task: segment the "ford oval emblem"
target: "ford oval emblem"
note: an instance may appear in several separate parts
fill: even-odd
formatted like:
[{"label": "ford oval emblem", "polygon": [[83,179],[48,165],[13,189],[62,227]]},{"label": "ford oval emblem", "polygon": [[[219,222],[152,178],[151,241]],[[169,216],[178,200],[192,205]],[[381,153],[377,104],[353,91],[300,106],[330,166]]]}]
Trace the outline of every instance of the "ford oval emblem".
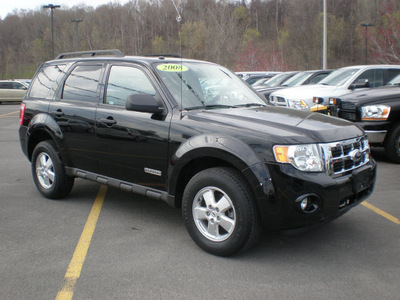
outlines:
[{"label": "ford oval emblem", "polygon": [[362,156],[362,152],[358,149],[355,149],[349,153],[349,155],[353,161],[357,163],[358,162],[361,160]]}]

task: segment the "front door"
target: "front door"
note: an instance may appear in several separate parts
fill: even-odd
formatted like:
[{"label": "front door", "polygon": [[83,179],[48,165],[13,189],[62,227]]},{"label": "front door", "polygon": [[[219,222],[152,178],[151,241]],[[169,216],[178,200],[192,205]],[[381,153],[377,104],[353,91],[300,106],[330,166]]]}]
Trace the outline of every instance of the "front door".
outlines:
[{"label": "front door", "polygon": [[154,84],[149,73],[139,66],[131,64],[110,65],[106,83],[104,99],[104,103],[100,104],[96,116],[96,143],[99,147],[99,167],[100,173],[113,178],[162,190],[166,190],[166,181],[169,127],[170,119],[167,108],[164,103],[164,114],[160,115],[149,113],[129,111],[124,107],[128,95],[142,93],[150,94],[154,96],[158,95]]}]

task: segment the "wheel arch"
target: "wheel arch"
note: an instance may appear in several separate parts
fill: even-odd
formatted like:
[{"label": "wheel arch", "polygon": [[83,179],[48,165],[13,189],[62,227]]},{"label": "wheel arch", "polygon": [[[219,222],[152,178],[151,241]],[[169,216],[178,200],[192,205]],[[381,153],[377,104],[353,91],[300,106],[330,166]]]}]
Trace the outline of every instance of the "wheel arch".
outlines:
[{"label": "wheel arch", "polygon": [[170,166],[168,191],[170,195],[174,195],[175,201],[174,206],[180,208],[183,192],[188,182],[194,175],[203,170],[214,167],[229,167],[238,171],[248,185],[254,196],[257,206],[265,206],[260,201],[273,194],[273,189],[271,185],[271,178],[270,173],[266,165],[261,160],[250,146],[237,139],[230,137],[206,136],[200,136],[196,138],[198,140],[190,139],[180,146],[173,156]]},{"label": "wheel arch", "polygon": [[63,136],[62,132],[56,121],[45,114],[37,114],[31,121],[28,126],[27,135],[27,155],[29,160],[31,161],[33,152],[36,146],[41,142],[47,140],[53,140],[58,148],[60,149],[61,143],[62,145]]}]

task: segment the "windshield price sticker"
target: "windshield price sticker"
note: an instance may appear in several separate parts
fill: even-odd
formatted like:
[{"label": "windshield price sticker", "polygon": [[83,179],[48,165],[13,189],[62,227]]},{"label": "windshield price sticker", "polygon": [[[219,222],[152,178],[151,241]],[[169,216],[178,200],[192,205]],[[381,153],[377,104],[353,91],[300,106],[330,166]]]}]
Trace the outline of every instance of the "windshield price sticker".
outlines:
[{"label": "windshield price sticker", "polygon": [[183,72],[188,71],[188,68],[185,66],[177,64],[162,64],[157,66],[157,69],[166,72]]}]

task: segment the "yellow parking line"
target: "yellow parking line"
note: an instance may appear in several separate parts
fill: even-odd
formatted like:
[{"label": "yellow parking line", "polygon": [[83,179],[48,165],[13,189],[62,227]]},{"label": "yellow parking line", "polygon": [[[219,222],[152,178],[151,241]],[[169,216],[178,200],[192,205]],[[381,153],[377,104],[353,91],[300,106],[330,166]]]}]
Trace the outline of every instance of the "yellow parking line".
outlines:
[{"label": "yellow parking line", "polygon": [[99,190],[96,198],[91,210],[76,248],[71,261],[65,275],[63,283],[56,296],[56,300],[61,300],[72,299],[74,294],[75,285],[80,275],[95,228],[106,194],[107,190],[106,186],[102,185]]},{"label": "yellow parking line", "polygon": [[378,214],[396,224],[400,225],[400,220],[397,218],[376,207],[369,203],[364,201],[362,204],[362,205]]},{"label": "yellow parking line", "polygon": [[16,112],[12,112],[5,114],[0,115],[0,118],[3,117],[13,114],[19,114],[19,111],[14,111]]}]

